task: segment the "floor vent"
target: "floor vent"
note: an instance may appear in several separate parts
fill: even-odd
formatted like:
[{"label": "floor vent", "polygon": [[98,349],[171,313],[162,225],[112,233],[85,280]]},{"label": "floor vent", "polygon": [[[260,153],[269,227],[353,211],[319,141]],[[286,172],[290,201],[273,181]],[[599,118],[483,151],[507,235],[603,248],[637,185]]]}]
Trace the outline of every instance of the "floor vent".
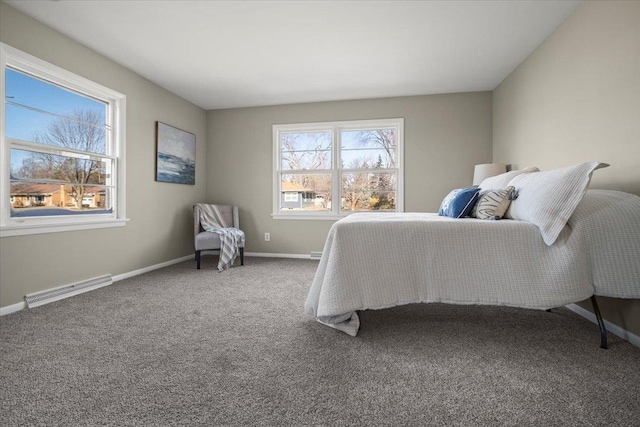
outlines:
[{"label": "floor vent", "polygon": [[26,303],[29,308],[35,307],[66,298],[95,289],[112,284],[113,283],[111,275],[106,275],[83,281],[63,286],[40,292],[30,294],[25,296]]},{"label": "floor vent", "polygon": [[310,258],[319,260],[321,258],[322,254],[322,252],[311,252],[310,254]]}]

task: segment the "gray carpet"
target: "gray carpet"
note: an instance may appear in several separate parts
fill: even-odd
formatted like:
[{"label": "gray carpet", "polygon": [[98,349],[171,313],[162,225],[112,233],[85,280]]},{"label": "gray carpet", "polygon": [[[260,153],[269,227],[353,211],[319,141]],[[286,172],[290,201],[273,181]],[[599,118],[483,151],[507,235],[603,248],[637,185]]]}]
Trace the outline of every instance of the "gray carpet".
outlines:
[{"label": "gray carpet", "polygon": [[317,263],[313,261],[248,258],[245,265],[218,274],[215,257],[205,257],[200,271],[192,260],[133,278],[79,296],[0,318],[0,422],[3,426],[184,425],[294,426],[531,425],[637,425],[640,418],[640,350],[610,333],[610,350],[600,350],[598,327],[564,308],[548,312],[498,307],[442,305],[413,305],[361,313],[362,329],[356,339],[319,324],[301,312]]}]

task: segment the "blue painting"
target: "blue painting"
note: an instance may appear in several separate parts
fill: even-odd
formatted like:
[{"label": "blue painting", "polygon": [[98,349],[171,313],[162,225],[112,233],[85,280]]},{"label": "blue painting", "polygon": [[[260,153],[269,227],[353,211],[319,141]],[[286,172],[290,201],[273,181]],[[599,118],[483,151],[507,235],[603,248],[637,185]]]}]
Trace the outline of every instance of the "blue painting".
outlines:
[{"label": "blue painting", "polygon": [[174,183],[195,185],[195,164],[196,144],[195,135],[157,121],[156,133],[157,145],[156,172],[156,181]]}]

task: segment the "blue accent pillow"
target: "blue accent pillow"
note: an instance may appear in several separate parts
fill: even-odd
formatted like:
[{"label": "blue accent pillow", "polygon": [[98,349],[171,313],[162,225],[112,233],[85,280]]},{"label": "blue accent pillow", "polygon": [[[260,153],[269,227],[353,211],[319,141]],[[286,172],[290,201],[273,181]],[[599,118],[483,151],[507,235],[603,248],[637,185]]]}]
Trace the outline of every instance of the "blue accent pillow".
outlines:
[{"label": "blue accent pillow", "polygon": [[475,188],[470,188],[456,189],[452,191],[446,196],[441,205],[438,214],[441,216],[446,216],[454,218],[461,218],[469,215],[478,200],[479,188],[473,187]]}]

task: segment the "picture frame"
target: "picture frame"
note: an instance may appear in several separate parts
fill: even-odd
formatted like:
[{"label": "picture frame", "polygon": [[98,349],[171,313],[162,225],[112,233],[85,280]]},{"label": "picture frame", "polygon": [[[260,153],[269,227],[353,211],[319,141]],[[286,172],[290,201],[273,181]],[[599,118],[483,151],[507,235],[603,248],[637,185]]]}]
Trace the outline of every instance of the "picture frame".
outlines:
[{"label": "picture frame", "polygon": [[196,146],[196,138],[194,134],[185,131],[161,122],[157,120],[156,125],[156,181],[163,182],[180,184],[195,185],[195,168]]}]

